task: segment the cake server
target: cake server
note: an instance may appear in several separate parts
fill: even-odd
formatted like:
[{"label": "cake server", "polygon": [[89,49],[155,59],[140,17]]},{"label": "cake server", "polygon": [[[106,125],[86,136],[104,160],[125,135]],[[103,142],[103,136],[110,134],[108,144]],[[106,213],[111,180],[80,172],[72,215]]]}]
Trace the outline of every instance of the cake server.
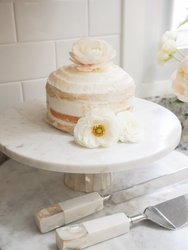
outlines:
[{"label": "cake server", "polygon": [[99,193],[95,192],[87,194],[71,199],[55,204],[41,210],[35,214],[35,220],[38,227],[41,232],[45,233],[78,220],[94,213],[104,208],[104,201],[109,200],[116,204],[121,203],[128,200],[133,198],[133,193],[135,197],[142,196],[143,194],[150,193],[154,191],[160,187],[160,189],[168,186],[178,182],[187,181],[188,175],[188,169],[185,169],[178,172],[171,174],[166,174],[168,175],[158,177],[149,181],[143,182],[123,190],[114,192],[110,195],[107,195],[102,197]]},{"label": "cake server", "polygon": [[105,199],[109,199],[110,196],[104,197],[104,198],[100,196],[97,192],[93,192],[93,193],[86,194],[75,198],[60,202],[61,203],[54,204],[48,207],[41,210],[35,214],[35,220],[38,227],[41,232],[44,233],[48,232],[61,226],[66,225],[70,223],[78,220],[96,212],[102,209],[103,209],[103,204]]},{"label": "cake server", "polygon": [[98,243],[118,236],[127,233],[132,225],[143,220],[149,220],[157,224],[162,227],[172,230],[178,229],[188,223],[188,195],[184,195],[159,204],[154,206],[147,207],[142,214],[140,214],[130,217],[122,213],[118,213],[88,221],[77,224],[64,227],[60,228],[56,230],[56,242],[59,250],[76,249],[82,249],[93,245]]}]

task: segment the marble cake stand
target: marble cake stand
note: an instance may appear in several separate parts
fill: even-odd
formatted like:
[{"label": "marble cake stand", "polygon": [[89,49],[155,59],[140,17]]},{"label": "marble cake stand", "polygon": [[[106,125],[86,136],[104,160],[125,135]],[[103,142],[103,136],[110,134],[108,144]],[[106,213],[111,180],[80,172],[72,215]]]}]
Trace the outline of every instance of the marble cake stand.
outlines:
[{"label": "marble cake stand", "polygon": [[89,192],[104,189],[111,184],[113,172],[131,169],[137,167],[153,162],[163,157],[169,153],[178,145],[181,134],[181,126],[179,121],[175,115],[166,109],[154,103],[141,99],[135,98],[135,108],[134,112],[141,121],[143,130],[143,139],[138,143],[133,143],[127,144],[119,143],[109,148],[87,149],[75,144],[72,136],[62,132],[50,126],[46,121],[46,107],[44,99],[25,103],[21,105],[10,109],[0,115],[0,151],[15,160],[33,167],[59,172],[64,172],[64,181],[67,186],[75,190]]}]

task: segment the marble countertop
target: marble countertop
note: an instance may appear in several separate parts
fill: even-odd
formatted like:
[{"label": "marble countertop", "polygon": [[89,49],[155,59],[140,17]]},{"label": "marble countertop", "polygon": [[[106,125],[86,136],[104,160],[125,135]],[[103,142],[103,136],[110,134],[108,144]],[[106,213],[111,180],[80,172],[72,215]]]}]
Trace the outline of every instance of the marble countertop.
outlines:
[{"label": "marble countertop", "polygon": [[[36,227],[33,217],[34,213],[39,210],[52,204],[80,195],[81,193],[69,190],[63,183],[62,174],[33,168],[19,163],[13,160],[7,160],[0,168],[0,235],[0,250],[57,250],[55,239],[55,232],[50,232],[46,234],[41,234]],[[188,240],[186,235],[188,234],[188,225],[176,231],[169,231],[161,228],[148,221],[144,221],[131,228],[129,233],[99,244],[86,249],[91,250],[109,250],[113,249],[122,250],[164,250],[168,249],[175,250],[179,249],[184,250],[188,250]],[[160,189],[154,189],[151,193],[133,198],[129,197],[126,202],[122,201],[119,205],[109,201],[107,202],[104,209],[94,215],[89,216],[87,219],[94,218],[122,211],[131,216],[132,215],[142,212],[146,207],[186,193],[188,189],[188,173],[185,179],[179,183]],[[133,187],[133,193],[135,185],[141,191],[142,187],[134,184],[137,182],[152,178],[154,179],[162,174],[168,174],[164,171],[169,171],[169,165],[167,169],[163,168],[150,168],[136,169],[132,172],[121,173],[116,176],[117,180],[116,183],[124,182],[124,187]],[[152,188],[152,182],[150,182],[146,189]],[[118,190],[117,183],[113,188]]]}]

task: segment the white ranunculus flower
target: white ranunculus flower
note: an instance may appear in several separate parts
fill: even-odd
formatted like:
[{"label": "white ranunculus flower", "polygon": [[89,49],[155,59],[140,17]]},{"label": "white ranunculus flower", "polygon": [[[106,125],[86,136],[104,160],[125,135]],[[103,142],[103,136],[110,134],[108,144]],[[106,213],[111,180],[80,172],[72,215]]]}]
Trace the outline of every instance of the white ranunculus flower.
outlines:
[{"label": "white ranunculus flower", "polygon": [[137,119],[136,119],[135,115],[128,111],[124,111],[126,112],[121,112],[117,114],[117,118],[119,123],[120,131],[120,136],[119,140],[122,142],[136,142],[140,140],[141,138],[141,126]]},{"label": "white ranunculus flower", "polygon": [[110,44],[102,40],[94,38],[83,38],[73,44],[72,50],[70,53],[70,57],[71,61],[77,65],[78,70],[85,71],[91,71],[96,69],[103,68],[107,64],[113,59],[115,55],[115,51]]},{"label": "white ranunculus flower", "polygon": [[74,129],[74,136],[75,142],[85,147],[91,148],[102,147],[108,147],[118,142],[119,138],[119,128],[117,119],[114,113],[111,111],[107,109],[94,109],[84,117],[80,118],[77,123]]}]

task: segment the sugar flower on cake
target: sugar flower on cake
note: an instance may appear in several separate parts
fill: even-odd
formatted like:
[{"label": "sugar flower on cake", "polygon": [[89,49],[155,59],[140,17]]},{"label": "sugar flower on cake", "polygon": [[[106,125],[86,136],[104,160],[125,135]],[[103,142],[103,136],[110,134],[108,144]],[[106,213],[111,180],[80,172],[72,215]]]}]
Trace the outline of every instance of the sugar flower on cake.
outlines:
[{"label": "sugar flower on cake", "polygon": [[102,147],[108,147],[118,142],[119,138],[119,127],[118,123],[117,118],[113,112],[107,109],[94,109],[85,116],[79,119],[75,127],[74,132],[74,138],[76,142],[77,143],[85,147],[91,148]]},{"label": "sugar flower on cake", "polygon": [[141,127],[140,123],[134,114],[128,111],[124,111],[126,112],[121,112],[117,114],[117,118],[119,123],[120,131],[120,135],[119,140],[122,142],[138,142],[141,138]]},{"label": "sugar flower on cake", "polygon": [[114,58],[115,54],[115,51],[110,44],[109,44],[103,40],[98,39],[94,38],[83,38],[73,44],[72,50],[70,53],[70,60],[75,64],[76,64],[78,70],[81,71],[91,71],[104,69],[108,66],[110,61]]}]

